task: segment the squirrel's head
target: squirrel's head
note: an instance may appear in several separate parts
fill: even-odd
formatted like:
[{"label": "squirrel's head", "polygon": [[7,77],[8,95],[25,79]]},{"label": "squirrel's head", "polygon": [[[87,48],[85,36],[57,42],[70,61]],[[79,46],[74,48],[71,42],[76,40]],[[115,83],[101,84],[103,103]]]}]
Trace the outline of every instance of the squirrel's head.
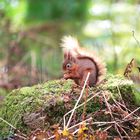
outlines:
[{"label": "squirrel's head", "polygon": [[69,52],[65,54],[64,55],[64,59],[63,66],[63,70],[68,71],[74,70],[73,69],[74,65],[76,61],[76,59],[72,56],[70,52]]},{"label": "squirrel's head", "polygon": [[70,73],[71,69],[72,71],[75,63],[73,61],[69,60],[65,60],[63,63],[63,70],[65,71],[69,71]]},{"label": "squirrel's head", "polygon": [[72,56],[69,52],[67,55],[65,53],[64,57],[63,68],[64,74],[64,78],[67,79],[72,78],[71,75],[75,70],[77,66],[76,61],[77,60],[73,57]]}]

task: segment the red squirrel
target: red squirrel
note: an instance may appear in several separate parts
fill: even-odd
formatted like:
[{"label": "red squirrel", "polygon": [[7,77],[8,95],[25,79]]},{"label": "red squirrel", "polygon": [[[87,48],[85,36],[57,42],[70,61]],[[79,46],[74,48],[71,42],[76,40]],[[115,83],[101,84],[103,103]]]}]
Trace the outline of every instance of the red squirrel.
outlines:
[{"label": "red squirrel", "polygon": [[73,37],[69,36],[64,36],[62,39],[61,47],[63,48],[64,58],[63,66],[64,76],[63,74],[64,79],[73,79],[77,85],[83,86],[88,73],[89,71],[90,73],[90,75],[88,81],[88,86],[95,86],[99,84],[103,80],[106,73],[106,69],[105,65],[99,58],[95,56],[95,53],[90,51],[90,53],[87,49],[81,48],[79,44],[77,39]]}]

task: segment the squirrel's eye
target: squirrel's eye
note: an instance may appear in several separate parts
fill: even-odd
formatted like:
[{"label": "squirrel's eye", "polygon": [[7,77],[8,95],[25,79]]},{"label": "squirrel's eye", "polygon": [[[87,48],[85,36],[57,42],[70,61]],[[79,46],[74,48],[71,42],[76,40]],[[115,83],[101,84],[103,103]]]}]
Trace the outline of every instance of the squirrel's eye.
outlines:
[{"label": "squirrel's eye", "polygon": [[70,68],[72,66],[69,62],[66,66],[66,68]]}]

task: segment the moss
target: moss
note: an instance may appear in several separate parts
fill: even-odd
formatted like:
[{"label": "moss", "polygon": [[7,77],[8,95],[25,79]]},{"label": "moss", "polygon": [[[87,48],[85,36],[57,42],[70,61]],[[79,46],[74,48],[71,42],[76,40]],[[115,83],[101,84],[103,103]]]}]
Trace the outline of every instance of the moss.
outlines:
[{"label": "moss", "polygon": [[[50,111],[50,114],[47,116],[52,116],[52,110],[50,109],[48,108],[53,107],[56,109],[56,106],[64,104],[63,103],[63,101],[62,94],[68,92],[72,84],[72,81],[68,80],[70,81],[65,82],[62,80],[53,80],[55,81],[50,81],[46,83],[36,85],[32,87],[25,87],[15,90],[13,90],[6,98],[3,107],[0,112],[0,116],[6,120],[14,126],[19,129],[23,131],[23,130],[26,131],[25,125],[24,127],[23,124],[23,120],[22,122],[23,115],[30,112],[30,113],[35,112],[44,108],[45,108],[47,113]],[[1,132],[0,133],[9,133],[10,128],[5,123],[1,122],[0,125],[0,130],[4,130],[5,131]],[[4,135],[5,134],[0,134],[0,135]]]},{"label": "moss", "polygon": [[[49,81],[45,83],[36,85],[31,87],[25,87],[15,90],[12,91],[6,98],[3,106],[0,111],[0,117],[1,117],[20,130],[25,133],[29,133],[33,128],[31,127],[31,123],[26,123],[25,125],[25,122],[30,122],[31,117],[32,115],[36,119],[45,121],[45,125],[42,126],[44,127],[48,127],[54,123],[58,123],[60,119],[62,119],[63,115],[71,109],[72,109],[79,96],[80,90],[81,89],[76,88],[72,89],[73,83],[74,82],[70,80],[64,81],[66,80],[52,80],[54,81]],[[130,100],[130,95],[133,95],[131,96],[131,100],[134,104],[134,95],[135,95],[133,82],[125,79],[121,76],[116,76],[108,75],[104,83],[97,87],[91,88],[89,90],[89,95],[91,96],[96,93],[95,92],[100,90],[105,91],[110,91],[115,98],[117,97],[119,91],[125,98],[125,100]],[[96,101],[92,100],[87,104],[87,113],[90,113],[96,111],[100,106],[99,102],[94,102]],[[6,124],[4,122],[0,121],[0,130],[2,130],[0,133],[1,136],[6,136],[8,135],[10,131],[10,127]],[[78,117],[82,113],[83,107],[80,108],[78,112]],[[69,98],[66,102],[65,97]],[[32,120],[32,124],[34,122],[33,118]],[[45,116],[44,120],[42,118]]]},{"label": "moss", "polygon": [[138,106],[140,106],[140,91],[139,87],[136,86],[134,90],[135,101]]},{"label": "moss", "polygon": [[5,97],[8,93],[9,91],[3,88],[0,88],[0,108],[2,106],[3,102],[3,101]]},{"label": "moss", "polygon": [[[134,102],[134,97],[135,99],[134,94],[135,96],[134,92],[135,94],[134,89],[134,85],[133,81],[126,79],[122,76],[120,75],[114,75],[116,76],[112,75],[109,75],[106,77],[107,81],[105,84],[101,85],[102,88],[105,89],[109,90],[112,94],[112,95],[114,98],[118,98],[119,96],[120,93],[121,94],[123,99],[126,100],[124,99],[128,99],[130,98],[125,96],[134,96],[129,99],[133,100],[131,101]],[[115,94],[118,93],[119,93],[119,94]]]}]

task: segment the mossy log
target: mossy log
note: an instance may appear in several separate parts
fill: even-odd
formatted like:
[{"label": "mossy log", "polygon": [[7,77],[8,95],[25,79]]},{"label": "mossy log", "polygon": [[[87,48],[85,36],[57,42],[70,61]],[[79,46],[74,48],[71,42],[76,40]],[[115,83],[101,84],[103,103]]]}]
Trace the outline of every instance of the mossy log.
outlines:
[{"label": "mossy log", "polygon": [[[62,126],[63,120],[63,115],[73,108],[73,107],[79,96],[81,89],[82,88],[76,87],[78,88],[74,87],[74,84],[72,80],[63,80],[59,79],[61,80],[55,80],[40,84],[30,87],[25,87],[18,89],[14,90],[10,93],[8,95],[5,99],[4,103],[0,111],[0,117],[2,118],[22,132],[26,134],[30,133],[31,131],[36,129],[37,128],[43,128],[47,129],[52,125],[58,123]],[[90,97],[99,91],[107,91],[111,93],[116,98],[117,98],[118,92],[122,94],[122,97],[127,104],[128,102],[128,105],[134,105],[135,103],[135,96],[134,85],[132,81],[125,79],[121,76],[107,76],[105,80],[102,84],[97,87],[95,87],[89,88],[88,93]],[[0,136],[5,136],[9,135],[11,128],[11,127],[4,122],[0,120]],[[95,111],[100,107],[100,103],[95,101],[94,99],[87,103],[87,114]],[[83,111],[83,107],[82,107],[78,109],[77,117],[78,115],[79,119]],[[81,103],[85,100],[83,99],[82,99]]]}]

